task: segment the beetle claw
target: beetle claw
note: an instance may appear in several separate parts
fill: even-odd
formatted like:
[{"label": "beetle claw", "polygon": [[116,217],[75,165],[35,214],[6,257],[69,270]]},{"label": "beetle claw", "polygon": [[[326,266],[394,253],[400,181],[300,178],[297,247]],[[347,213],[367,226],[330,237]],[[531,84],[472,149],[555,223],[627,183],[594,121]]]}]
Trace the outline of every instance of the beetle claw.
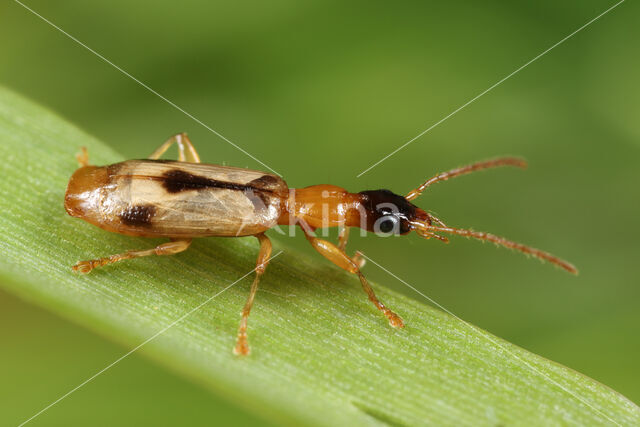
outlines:
[{"label": "beetle claw", "polygon": [[392,327],[401,329],[404,328],[404,323],[401,317],[396,314],[392,311],[387,309],[384,313],[387,318],[388,318],[389,322],[389,323]]},{"label": "beetle claw", "polygon": [[242,356],[246,356],[250,354],[250,348],[248,343],[248,339],[246,334],[239,334],[237,340],[236,346],[234,348],[233,352],[235,355]]},{"label": "beetle claw", "polygon": [[77,273],[82,274],[87,274],[93,270],[94,266],[92,261],[79,261],[74,265],[72,266],[72,270]]}]

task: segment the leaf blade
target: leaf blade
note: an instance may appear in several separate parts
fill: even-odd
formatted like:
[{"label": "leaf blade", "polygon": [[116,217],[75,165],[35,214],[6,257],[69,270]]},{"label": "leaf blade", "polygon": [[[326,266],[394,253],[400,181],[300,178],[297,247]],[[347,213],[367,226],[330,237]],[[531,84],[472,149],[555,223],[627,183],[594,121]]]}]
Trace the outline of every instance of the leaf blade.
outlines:
[{"label": "leaf blade", "polygon": [[[241,360],[231,355],[240,310],[246,297],[250,278],[244,279],[140,349],[150,357],[252,410],[284,423],[369,425],[458,424],[637,424],[640,420],[640,409],[627,399],[593,380],[526,351],[444,313],[375,285],[380,298],[405,318],[406,330],[394,331],[364,297],[356,279],[328,265],[320,258],[308,258],[291,252],[277,241],[274,248],[286,252],[273,261],[265,276],[249,323],[253,355]],[[140,248],[152,247],[158,240],[137,239],[109,233],[67,216],[61,204],[67,180],[76,167],[74,156],[81,144],[88,147],[92,163],[105,164],[122,160],[115,152],[51,113],[4,89],[0,89],[1,182],[0,215],[0,286],[133,348],[149,338],[253,269],[258,246],[252,238],[198,240],[182,255],[131,260],[84,276],[73,275],[69,268],[75,261]]]}]

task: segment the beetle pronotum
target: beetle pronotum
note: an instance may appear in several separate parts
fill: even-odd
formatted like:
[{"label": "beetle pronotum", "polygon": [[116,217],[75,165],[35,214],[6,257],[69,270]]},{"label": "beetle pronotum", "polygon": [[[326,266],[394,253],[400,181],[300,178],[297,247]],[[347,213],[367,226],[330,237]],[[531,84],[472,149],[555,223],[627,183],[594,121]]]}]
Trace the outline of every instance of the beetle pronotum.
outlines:
[{"label": "beetle pronotum", "polygon": [[[132,236],[165,237],[171,240],[149,250],[132,250],[102,258],[78,262],[72,269],[80,273],[88,273],[95,268],[127,259],[152,255],[171,255],[187,250],[193,238],[213,236],[256,236],[260,243],[254,278],[248,298],[243,310],[234,353],[248,355],[247,323],[260,278],[264,274],[273,246],[264,231],[277,225],[299,225],[311,245],[328,260],[358,277],[369,299],[387,318],[392,327],[404,328],[403,320],[379,300],[361,271],[364,260],[357,255],[351,257],[345,253],[350,227],[357,227],[383,234],[404,235],[412,231],[427,239],[435,238],[448,243],[444,234],[459,235],[492,242],[550,262],[572,273],[578,273],[573,265],[546,252],[487,233],[449,227],[435,216],[411,204],[429,185],[479,170],[503,166],[527,167],[522,159],[507,157],[477,163],[438,174],[403,197],[388,190],[375,190],[352,193],[334,185],[317,185],[297,189],[289,188],[285,181],[276,175],[245,169],[200,163],[200,157],[185,133],[172,136],[146,160],[132,160],[101,167],[89,165],[86,149],[78,157],[80,166],[70,179],[65,197],[65,208],[71,216],[78,217],[106,230]],[[316,237],[315,230],[330,227],[340,227],[338,245]],[[174,142],[178,147],[179,161],[158,160]]]}]

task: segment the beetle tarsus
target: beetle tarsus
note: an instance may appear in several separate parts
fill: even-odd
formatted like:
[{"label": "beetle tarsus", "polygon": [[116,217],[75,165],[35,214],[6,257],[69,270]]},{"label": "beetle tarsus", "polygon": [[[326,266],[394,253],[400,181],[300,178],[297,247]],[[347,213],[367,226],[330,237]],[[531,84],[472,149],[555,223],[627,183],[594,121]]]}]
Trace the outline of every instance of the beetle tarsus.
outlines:
[{"label": "beetle tarsus", "polygon": [[87,261],[79,261],[74,265],[72,266],[72,270],[77,273],[82,274],[87,274],[91,272],[94,268],[98,266],[95,262],[100,260],[89,260]]},{"label": "beetle tarsus", "polygon": [[97,259],[82,261],[77,262],[74,266],[72,266],[73,271],[82,274],[86,274],[90,272],[95,268],[118,262],[123,260],[147,256],[154,255],[164,256],[176,254],[185,250],[190,246],[191,239],[172,239],[171,241],[159,245],[152,249],[144,250],[132,250],[119,254],[115,254],[110,256]]},{"label": "beetle tarsus", "polygon": [[401,329],[405,326],[403,321],[402,318],[390,310],[385,308],[384,315],[388,318],[389,322],[389,323],[392,327]]},{"label": "beetle tarsus", "polygon": [[238,334],[236,346],[234,347],[233,354],[240,356],[246,356],[250,354],[250,348],[248,342],[248,338],[246,332]]}]

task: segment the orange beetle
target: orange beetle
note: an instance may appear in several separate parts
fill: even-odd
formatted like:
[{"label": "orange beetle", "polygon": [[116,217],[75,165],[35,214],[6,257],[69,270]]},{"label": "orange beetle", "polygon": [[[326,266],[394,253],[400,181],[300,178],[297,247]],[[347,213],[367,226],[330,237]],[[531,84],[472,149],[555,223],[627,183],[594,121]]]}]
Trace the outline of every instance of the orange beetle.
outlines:
[{"label": "orange beetle", "polygon": [[[260,278],[265,271],[272,249],[271,241],[263,232],[277,225],[299,225],[310,243],[321,255],[348,272],[358,275],[363,288],[372,302],[388,319],[391,327],[404,328],[403,320],[379,301],[360,269],[365,261],[356,254],[353,258],[345,253],[349,227],[357,227],[380,234],[403,235],[413,231],[423,237],[449,242],[441,233],[465,236],[493,242],[553,263],[572,273],[578,273],[574,266],[546,252],[487,233],[449,227],[437,218],[411,203],[431,184],[479,170],[501,166],[527,167],[523,160],[515,158],[501,158],[473,164],[436,175],[404,197],[387,190],[377,190],[352,193],[334,185],[316,185],[299,189],[290,189],[284,180],[276,175],[245,169],[200,163],[200,157],[185,133],[172,136],[146,160],[132,160],[101,167],[89,165],[86,148],[78,158],[81,167],[70,178],[65,197],[65,208],[71,216],[78,217],[106,230],[132,236],[167,237],[170,241],[148,250],[133,250],[107,257],[79,262],[72,269],[80,273],[88,273],[95,268],[123,260],[150,255],[171,255],[187,250],[193,238],[213,236],[256,236],[261,244],[251,291],[243,311],[234,353],[248,355],[247,323]],[[339,245],[316,237],[314,230],[340,226]],[[179,161],[158,160],[173,143],[178,145]]]}]

